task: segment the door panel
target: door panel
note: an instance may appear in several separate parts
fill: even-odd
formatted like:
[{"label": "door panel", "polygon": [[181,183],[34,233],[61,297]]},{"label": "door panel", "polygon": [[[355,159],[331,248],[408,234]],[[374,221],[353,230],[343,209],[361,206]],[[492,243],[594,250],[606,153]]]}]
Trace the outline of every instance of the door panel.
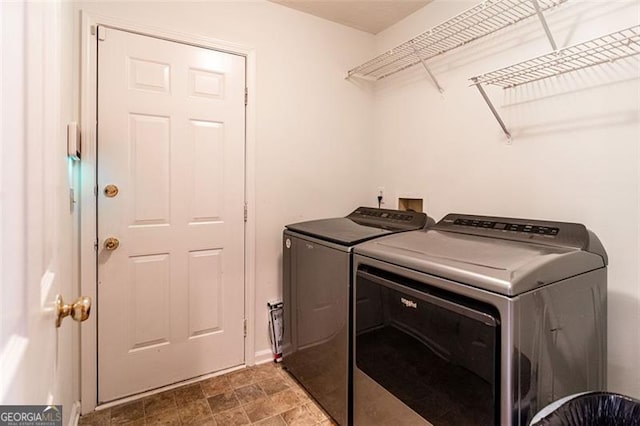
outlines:
[{"label": "door panel", "polygon": [[129,260],[129,278],[128,283],[129,295],[125,300],[126,311],[131,312],[134,320],[129,330],[130,334],[130,346],[129,351],[134,351],[161,344],[168,344],[170,340],[170,326],[169,317],[165,313],[170,311],[170,257],[167,253],[158,255],[132,256]]},{"label": "door panel", "polygon": [[190,196],[190,224],[215,221],[222,217],[223,202],[224,168],[224,123],[201,121],[203,120],[191,120],[189,129],[191,146],[190,157],[190,179],[191,187],[189,192]]},{"label": "door panel", "polygon": [[221,301],[222,279],[222,250],[206,250],[189,252],[189,337],[194,338],[204,336],[224,330],[221,317],[222,311]]},{"label": "door panel", "polygon": [[137,114],[129,114],[130,140],[131,175],[132,195],[130,206],[131,216],[131,225],[170,224],[170,145],[170,117],[161,117]]},{"label": "door panel", "polygon": [[[244,110],[245,60],[239,56],[129,33],[108,28],[98,47],[98,301],[99,400],[103,402],[241,364],[244,360]],[[118,238],[120,245],[116,250],[106,250],[102,244],[107,237]],[[117,185],[119,193],[109,198],[102,190],[108,184]]]}]

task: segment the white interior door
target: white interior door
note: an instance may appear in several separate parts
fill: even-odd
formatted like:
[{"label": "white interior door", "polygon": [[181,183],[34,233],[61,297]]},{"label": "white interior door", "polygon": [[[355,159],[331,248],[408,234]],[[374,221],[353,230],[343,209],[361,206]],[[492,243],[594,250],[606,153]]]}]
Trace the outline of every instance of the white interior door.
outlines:
[{"label": "white interior door", "polygon": [[47,404],[61,405],[64,424],[69,423],[79,392],[74,378],[79,374],[79,324],[68,318],[56,329],[54,303],[58,293],[69,303],[77,297],[77,283],[73,270],[74,232],[77,222],[76,209],[70,201],[70,189],[77,166],[67,161],[64,123],[69,117],[69,104],[62,95],[64,82],[70,82],[70,77],[62,74],[65,45],[62,36],[66,11],[60,2],[0,2],[0,91],[2,95],[0,124],[0,405]]},{"label": "white interior door", "polygon": [[[244,360],[244,237],[245,57],[158,39],[100,26],[98,48],[98,373],[99,401],[103,402],[241,364]],[[119,246],[112,251],[104,247],[107,238],[118,238]],[[108,184],[117,187],[117,194],[110,197],[104,192]]]}]

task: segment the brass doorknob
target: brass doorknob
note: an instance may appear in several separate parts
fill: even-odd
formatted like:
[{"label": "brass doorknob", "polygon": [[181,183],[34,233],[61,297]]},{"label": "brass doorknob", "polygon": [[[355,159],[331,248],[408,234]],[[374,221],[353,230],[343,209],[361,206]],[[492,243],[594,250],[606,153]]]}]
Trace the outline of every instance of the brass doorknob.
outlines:
[{"label": "brass doorknob", "polygon": [[116,250],[119,246],[119,242],[118,238],[110,237],[104,240],[104,248],[107,250],[111,251]]},{"label": "brass doorknob", "polygon": [[56,327],[60,327],[62,320],[66,317],[70,315],[75,321],[80,322],[84,321],[89,318],[91,307],[91,298],[87,297],[80,297],[72,304],[65,304],[61,296],[57,294],[56,301]]}]

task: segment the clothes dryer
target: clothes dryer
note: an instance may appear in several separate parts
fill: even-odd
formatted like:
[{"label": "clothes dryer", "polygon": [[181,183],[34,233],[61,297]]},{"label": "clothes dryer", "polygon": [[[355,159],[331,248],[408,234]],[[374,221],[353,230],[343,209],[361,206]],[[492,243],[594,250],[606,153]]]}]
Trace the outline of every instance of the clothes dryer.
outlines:
[{"label": "clothes dryer", "polygon": [[536,412],[557,399],[580,392],[606,389],[607,281],[607,255],[598,238],[581,224],[519,219],[451,214],[429,229],[385,237],[358,245],[354,250],[354,420],[356,425],[388,424],[479,425],[527,425]]}]

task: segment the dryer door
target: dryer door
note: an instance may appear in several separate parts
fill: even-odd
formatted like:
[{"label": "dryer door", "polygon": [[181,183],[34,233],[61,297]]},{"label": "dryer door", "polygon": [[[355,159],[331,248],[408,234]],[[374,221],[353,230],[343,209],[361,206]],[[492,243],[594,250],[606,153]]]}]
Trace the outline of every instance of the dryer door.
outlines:
[{"label": "dryer door", "polygon": [[412,419],[412,424],[461,424],[490,425],[499,424],[499,317],[496,310],[479,302],[467,299],[428,285],[372,268],[358,269],[356,277],[355,338],[354,419],[357,424],[369,424],[373,421],[392,421],[396,418]]}]

